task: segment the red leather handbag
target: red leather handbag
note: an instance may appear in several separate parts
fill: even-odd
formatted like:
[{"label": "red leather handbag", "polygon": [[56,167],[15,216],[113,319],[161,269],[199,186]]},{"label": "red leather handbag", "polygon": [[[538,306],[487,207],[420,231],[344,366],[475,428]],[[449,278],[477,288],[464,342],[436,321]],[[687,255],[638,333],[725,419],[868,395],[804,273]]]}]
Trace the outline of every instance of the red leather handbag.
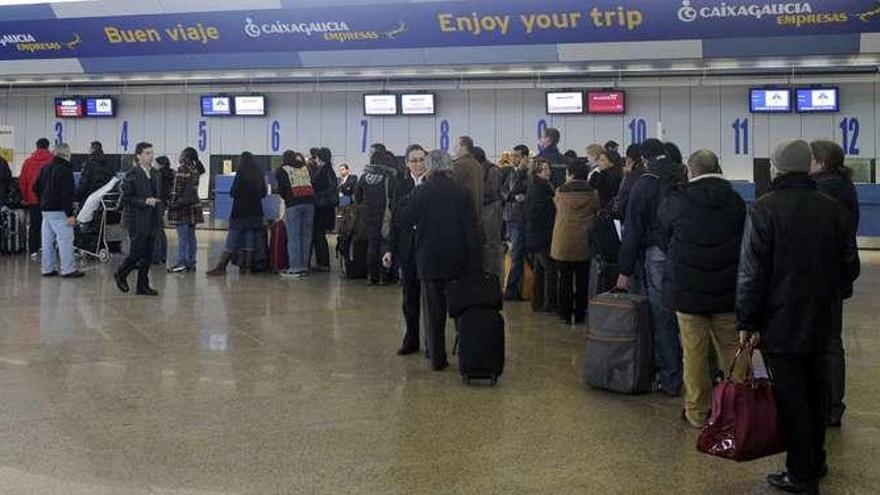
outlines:
[{"label": "red leather handbag", "polygon": [[[780,425],[772,385],[772,379],[755,377],[752,362],[753,349],[749,347],[741,347],[724,381],[714,388],[712,404],[712,412],[708,422],[698,438],[697,450],[708,455],[729,459],[739,462],[748,461],[778,454],[786,451],[786,445]],[[735,383],[731,378],[734,366],[739,359],[747,356],[749,360],[747,377],[743,383]]]}]

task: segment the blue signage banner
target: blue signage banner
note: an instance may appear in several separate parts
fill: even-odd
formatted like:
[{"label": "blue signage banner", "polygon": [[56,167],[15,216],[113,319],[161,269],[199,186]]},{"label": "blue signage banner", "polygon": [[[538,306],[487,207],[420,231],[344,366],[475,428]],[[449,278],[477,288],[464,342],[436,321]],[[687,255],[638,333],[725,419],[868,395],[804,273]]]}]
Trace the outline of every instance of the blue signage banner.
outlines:
[{"label": "blue signage banner", "polygon": [[656,0],[526,0],[514,1],[472,0],[463,1],[386,4],[362,6],[236,11],[0,22],[0,60],[21,59],[108,57],[155,55],[186,55],[258,52],[412,48],[639,41],[837,34],[880,31],[880,0],[813,0],[809,1],[703,0],[660,1]]}]

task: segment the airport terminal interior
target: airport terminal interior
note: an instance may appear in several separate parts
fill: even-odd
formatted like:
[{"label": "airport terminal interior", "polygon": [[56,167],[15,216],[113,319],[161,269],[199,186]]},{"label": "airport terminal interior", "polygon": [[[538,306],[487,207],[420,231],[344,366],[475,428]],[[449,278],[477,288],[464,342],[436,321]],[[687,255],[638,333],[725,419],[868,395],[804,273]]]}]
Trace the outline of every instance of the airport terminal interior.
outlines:
[{"label": "airport terminal interior", "polygon": [[[880,494],[880,219],[880,4],[874,0],[771,1],[755,0],[553,0],[249,0],[240,2],[131,0],[0,0],[0,495],[467,494]],[[752,378],[743,384],[725,370],[726,350],[693,351],[694,331],[721,336],[721,320],[696,331],[684,318],[730,316],[728,349],[749,351],[748,335],[760,335]],[[702,310],[682,303],[683,272],[711,272],[700,263],[728,255],[733,262],[706,276],[722,306]],[[711,181],[740,209],[739,224],[697,201],[667,221],[669,205]],[[843,384],[832,369],[835,327],[845,349],[845,410],[817,412]],[[796,178],[811,196],[796,209],[780,207]],[[791,327],[809,333],[813,348],[772,336]],[[686,235],[703,258],[692,266],[677,253]],[[712,244],[725,221],[735,230],[735,247]],[[837,172],[850,203],[822,187]],[[657,170],[668,162],[682,177],[668,188]],[[565,201],[574,196],[590,198],[588,215]],[[814,450],[821,429],[827,458],[802,453]],[[738,394],[737,409],[712,395]],[[700,215],[699,229],[672,228]],[[846,294],[855,253],[860,272]],[[678,391],[670,387],[669,368],[679,369]],[[705,411],[691,400],[698,389],[704,392]],[[703,380],[690,362],[702,359]]]}]

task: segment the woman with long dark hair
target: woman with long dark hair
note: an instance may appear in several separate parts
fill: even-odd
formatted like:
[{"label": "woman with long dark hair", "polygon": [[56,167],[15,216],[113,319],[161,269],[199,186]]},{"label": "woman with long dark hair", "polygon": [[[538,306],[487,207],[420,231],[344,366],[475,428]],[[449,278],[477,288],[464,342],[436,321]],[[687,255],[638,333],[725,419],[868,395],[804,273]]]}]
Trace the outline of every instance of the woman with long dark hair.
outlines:
[{"label": "woman with long dark hair", "polygon": [[237,170],[230,193],[233,199],[233,203],[225,249],[218,264],[211,270],[206,273],[210,276],[218,276],[226,274],[226,268],[234,253],[240,250],[243,258],[242,272],[247,273],[252,266],[254,252],[256,245],[257,232],[264,227],[264,214],[262,206],[262,200],[267,194],[267,188],[264,174],[255,161],[254,155],[249,152],[243,152],[240,157]]},{"label": "woman with long dark hair", "polygon": [[179,166],[175,175],[171,193],[168,217],[170,223],[175,224],[178,237],[178,252],[177,261],[173,267],[168,270],[172,273],[192,272],[196,270],[197,249],[196,225],[205,222],[198,192],[200,177],[205,170],[204,165],[200,162],[197,151],[191,147],[187,147],[180,154],[178,160]]},{"label": "woman with long dark hair", "polygon": [[610,208],[620,189],[621,183],[623,179],[624,161],[616,151],[603,150],[598,155],[595,168],[589,179],[589,186],[599,193],[602,209],[606,209]]},{"label": "woman with long dark hair", "polygon": [[329,247],[326,236],[328,232],[335,228],[336,216],[336,207],[338,203],[338,196],[336,191],[337,177],[332,164],[332,152],[327,148],[319,148],[315,154],[315,169],[312,175],[312,184],[315,196],[315,210],[313,230],[313,240],[316,263],[316,272],[330,272],[330,258]]},{"label": "woman with long dark hair", "polygon": [[550,256],[556,209],[554,202],[554,189],[550,180],[552,172],[551,165],[548,159],[540,158],[535,161],[530,173],[531,180],[528,186],[524,206],[526,221],[526,250],[531,256],[534,273],[532,307],[535,312],[555,312],[558,308],[558,282],[557,269]]}]

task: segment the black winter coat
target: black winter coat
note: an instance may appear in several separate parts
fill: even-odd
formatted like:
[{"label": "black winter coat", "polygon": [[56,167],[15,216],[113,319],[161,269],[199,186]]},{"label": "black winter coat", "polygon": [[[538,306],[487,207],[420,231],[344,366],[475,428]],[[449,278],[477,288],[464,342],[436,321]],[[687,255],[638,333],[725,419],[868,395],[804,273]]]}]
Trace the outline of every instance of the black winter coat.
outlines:
[{"label": "black winter coat", "polygon": [[361,176],[355,191],[355,202],[360,205],[360,210],[358,232],[366,238],[372,238],[381,237],[381,232],[386,204],[389,204],[394,194],[395,179],[398,172],[392,168],[379,165],[368,165]]},{"label": "black winter coat", "polygon": [[553,199],[554,191],[551,183],[541,178],[533,177],[529,184],[524,205],[526,221],[526,250],[530,253],[536,253],[549,252],[551,246],[556,210]]},{"label": "black winter coat", "polygon": [[116,171],[113,165],[109,164],[104,157],[97,159],[91,158],[84,164],[82,173],[76,195],[78,201],[83,204],[90,195],[105,185],[116,176]]},{"label": "black winter coat", "polygon": [[793,173],[776,178],[770,192],[756,201],[752,207],[745,228],[739,269],[736,308],[738,329],[759,332],[764,350],[769,353],[806,354],[826,352],[832,321],[832,306],[846,288],[857,278],[859,271],[858,253],[851,232],[851,217],[836,200],[817,190],[815,182],[806,175]]},{"label": "black winter coat", "polygon": [[124,214],[125,224],[131,233],[132,238],[136,235],[157,235],[161,225],[161,218],[160,214],[162,205],[151,207],[146,204],[146,199],[162,197],[162,180],[160,176],[154,169],[149,177],[140,165],[136,165],[126,175],[122,184],[122,199],[125,209]]},{"label": "black winter coat", "polygon": [[337,177],[332,165],[327,164],[315,170],[312,176],[312,183],[315,193],[315,205],[314,232],[326,232],[334,229],[336,220],[336,208],[338,201],[337,188]]},{"label": "black winter coat", "polygon": [[[843,205],[851,216],[851,224],[853,228],[852,236],[855,238],[857,234],[860,217],[860,211],[856,189],[854,185],[844,172],[824,172],[812,176],[813,180],[817,183],[818,190],[827,194],[833,197]],[[843,291],[844,300],[850,298],[853,294],[853,288],[851,283]]]},{"label": "black winter coat", "polygon": [[626,211],[631,191],[634,185],[645,171],[645,167],[643,163],[639,163],[634,165],[631,171],[623,177],[620,184],[620,188],[612,203],[612,211],[615,218],[622,221],[626,218]]},{"label": "black winter coat", "polygon": [[415,254],[415,246],[416,237],[414,228],[403,226],[402,216],[416,187],[415,181],[411,175],[407,174],[404,178],[400,179],[395,188],[395,192],[392,202],[393,221],[390,239],[388,241],[388,249],[396,258],[403,269],[413,274],[417,273]]},{"label": "black winter coat", "polygon": [[590,178],[589,184],[592,188],[598,191],[600,200],[601,209],[609,209],[611,206],[620,189],[623,178],[623,172],[622,167],[616,165],[604,170],[597,170]]},{"label": "black winter coat", "polygon": [[73,217],[74,211],[75,193],[73,167],[70,162],[56,155],[52,162],[43,167],[34,186],[34,192],[40,199],[40,206],[42,211],[63,211],[67,217]]},{"label": "black winter coat", "polygon": [[11,191],[13,178],[10,167],[4,160],[0,160],[0,206],[5,206],[9,204],[10,200],[9,196]]},{"label": "black winter coat", "polygon": [[664,276],[664,301],[667,306],[677,311],[690,314],[733,313],[735,308],[737,274],[742,236],[746,212],[745,203],[733,189],[730,183],[721,176],[708,175],[691,182],[670,193],[661,206],[658,215],[658,244],[667,254]]},{"label": "black winter coat", "polygon": [[425,183],[414,190],[402,214],[401,223],[402,228],[416,229],[416,260],[420,280],[453,280],[466,273],[477,273],[482,271],[481,248],[480,238],[474,219],[474,208],[469,193],[446,174],[440,173],[432,176]]},{"label": "black winter coat", "polygon": [[234,179],[230,192],[233,202],[230,220],[230,228],[261,228],[264,224],[264,213],[261,200],[267,195],[267,186],[262,175],[250,177],[238,172]]},{"label": "black winter coat", "polygon": [[629,197],[626,215],[624,223],[619,260],[620,273],[629,276],[633,275],[637,262],[644,254],[647,249],[657,245],[656,234],[656,221],[661,195],[675,185],[686,182],[681,164],[667,158],[663,158],[649,164],[645,171],[635,183]]}]

